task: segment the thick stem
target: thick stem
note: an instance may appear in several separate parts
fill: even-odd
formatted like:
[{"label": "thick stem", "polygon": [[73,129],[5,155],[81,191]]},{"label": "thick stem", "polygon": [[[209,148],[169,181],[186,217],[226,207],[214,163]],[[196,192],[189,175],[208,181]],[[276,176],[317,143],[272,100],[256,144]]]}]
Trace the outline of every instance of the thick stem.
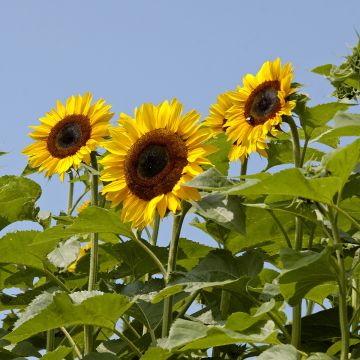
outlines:
[{"label": "thick stem", "polygon": [[[302,165],[301,150],[299,136],[296,124],[294,120],[291,116],[287,116],[283,118],[289,125],[292,136],[293,144],[293,152],[294,164],[296,168],[300,168]],[[293,307],[292,316],[292,326],[291,343],[294,347],[299,348],[301,341],[301,307],[302,299],[300,299],[299,303]],[[294,248],[299,251],[302,247],[302,222],[301,218],[297,216],[295,219],[295,244]]]},{"label": "thick stem", "polygon": [[[92,291],[96,289],[97,274],[98,264],[98,233],[92,233],[91,236],[90,262],[89,274],[88,287],[88,291]],[[93,168],[96,172],[91,173],[91,205],[96,206],[98,205],[98,180],[97,169],[98,171],[97,161],[95,152],[91,152],[91,164]],[[93,327],[89,325],[84,325],[84,351],[85,355],[88,354],[94,350],[94,344]]]},{"label": "thick stem", "polygon": [[[170,245],[167,268],[166,275],[164,278],[165,286],[167,286],[169,282],[170,278],[172,272],[176,270],[176,265],[178,245],[180,236],[181,229],[185,216],[187,212],[190,208],[190,204],[183,202],[182,211],[180,214],[174,216],[172,233],[172,237]],[[172,296],[171,296],[164,299],[163,317],[162,328],[162,337],[167,337],[172,321]]]},{"label": "thick stem", "polygon": [[49,352],[53,351],[55,348],[55,330],[53,329],[49,330],[47,330],[46,335],[46,351]]},{"label": "thick stem", "polygon": [[241,163],[241,167],[240,174],[241,176],[245,176],[247,173],[248,157],[245,157],[243,162]]},{"label": "thick stem", "polygon": [[348,326],[347,303],[346,299],[347,295],[347,284],[345,267],[343,257],[339,232],[333,211],[329,206],[328,212],[329,216],[329,220],[331,224],[332,233],[334,242],[334,245],[337,245],[336,256],[338,265],[338,269],[339,301],[339,312],[341,336],[341,353],[340,360],[347,360],[349,352],[349,330]]},{"label": "thick stem", "polygon": [[73,199],[74,191],[73,174],[71,170],[70,169],[69,176],[69,184],[68,201],[67,210],[67,214],[70,215],[71,210],[73,206]]},{"label": "thick stem", "polygon": [[289,125],[292,136],[293,144],[293,154],[295,167],[300,167],[302,166],[301,161],[301,152],[299,136],[296,124],[294,120],[291,116],[288,116],[284,117],[285,121]]},{"label": "thick stem", "polygon": [[159,231],[160,221],[160,216],[158,212],[156,210],[155,215],[154,224],[152,234],[150,241],[150,244],[154,246],[156,246],[157,242],[158,235]]}]

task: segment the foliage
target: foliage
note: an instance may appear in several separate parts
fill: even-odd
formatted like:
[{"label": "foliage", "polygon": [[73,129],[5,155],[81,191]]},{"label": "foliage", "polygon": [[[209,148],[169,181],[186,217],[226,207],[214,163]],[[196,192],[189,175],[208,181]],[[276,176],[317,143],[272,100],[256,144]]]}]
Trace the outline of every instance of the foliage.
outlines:
[{"label": "foliage", "polygon": [[[20,176],[0,176],[0,228],[3,232],[0,242],[0,309],[3,315],[0,333],[0,358],[5,360],[33,357],[54,360],[174,359],[242,359],[256,357],[261,360],[334,359],[360,359],[360,189],[360,115],[342,99],[355,99],[359,94],[359,44],[341,66],[323,65],[313,71],[326,76],[335,87],[336,101],[310,107],[307,96],[300,93],[293,94],[299,144],[293,131],[283,132],[269,142],[267,167],[260,173],[228,178],[229,163],[227,157],[231,147],[224,134],[212,138],[206,145],[217,146],[218,152],[209,156],[213,165],[185,185],[200,190],[201,200],[182,203],[182,211],[175,215],[174,228],[178,241],[163,248],[156,243],[156,219],[153,227],[134,229],[120,220],[121,207],[113,208],[100,194],[98,202],[73,216],[73,206],[66,212],[43,216],[36,203],[41,194],[40,185],[25,176],[36,171],[29,168]],[[179,238],[181,223],[188,210],[195,215],[190,224],[212,240],[213,246],[205,245],[202,236],[196,239]],[[70,189],[83,181],[87,192],[92,187],[87,178],[96,179],[98,170],[89,166],[83,166],[76,177],[71,172]],[[41,225],[43,230],[6,231],[8,225],[25,220]],[[290,310],[299,306],[305,307],[299,323],[289,316]],[[91,244],[91,250],[80,252],[84,244]],[[300,161],[294,168],[297,150]],[[89,272],[95,271],[95,278],[89,279]],[[169,258],[176,262],[171,268]]]}]

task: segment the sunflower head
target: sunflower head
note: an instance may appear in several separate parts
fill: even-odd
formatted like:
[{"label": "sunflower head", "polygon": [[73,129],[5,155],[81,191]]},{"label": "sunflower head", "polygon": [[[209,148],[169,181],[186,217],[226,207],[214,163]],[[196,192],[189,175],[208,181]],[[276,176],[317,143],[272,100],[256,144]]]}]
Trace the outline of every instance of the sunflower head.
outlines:
[{"label": "sunflower head", "polygon": [[252,152],[256,151],[265,156],[266,156],[267,141],[268,137],[276,135],[282,122],[283,115],[291,115],[291,111],[295,106],[295,101],[291,101],[287,98],[297,90],[291,86],[294,73],[290,64],[282,65],[279,58],[272,62],[266,61],[256,76],[249,74],[244,77],[243,82],[243,87],[240,87],[229,95],[234,105],[226,111],[225,116],[228,119],[226,133],[234,145],[229,154],[230,160],[244,159]]},{"label": "sunflower head", "polygon": [[77,209],[78,214],[85,210],[87,208],[91,205],[91,201],[89,200],[85,200]]},{"label": "sunflower head", "polygon": [[77,265],[81,258],[83,258],[90,249],[91,248],[91,244],[89,241],[85,246],[81,246],[79,253],[75,261],[67,267],[68,272],[70,272],[74,273],[76,270]]},{"label": "sunflower head", "polygon": [[194,110],[182,115],[182,106],[175,98],[170,104],[166,101],[160,105],[144,104],[138,109],[136,109],[134,118],[121,114],[118,127],[111,129],[111,140],[103,144],[109,152],[101,161],[103,168],[100,179],[109,183],[101,190],[114,207],[123,203],[122,220],[126,222],[132,222],[132,226],[141,228],[152,223],[156,210],[163,218],[167,210],[175,212],[180,209],[180,203],[182,199],[195,200],[199,198],[199,192],[195,189],[181,185],[203,171],[201,165],[211,164],[205,157],[214,151],[212,147],[202,144],[212,135],[198,123],[200,115]]},{"label": "sunflower head", "polygon": [[230,109],[233,104],[229,95],[229,92],[226,92],[219,95],[217,99],[217,103],[211,105],[209,110],[210,114],[208,116],[204,121],[204,125],[210,128],[214,135],[216,135],[222,132],[225,132],[227,127],[226,123],[227,121],[225,113]]},{"label": "sunflower head", "polygon": [[45,176],[51,176],[57,173],[63,181],[65,172],[71,168],[77,169],[81,162],[90,163],[90,152],[95,150],[98,145],[109,133],[109,121],[113,115],[110,111],[111,105],[105,105],[105,100],[99,100],[91,105],[92,97],[90,93],[86,93],[84,96],[78,95],[76,97],[72,96],[67,100],[65,105],[58,101],[57,106],[40,119],[41,124],[37,126],[30,126],[34,131],[28,135],[36,141],[21,151],[29,157],[29,163],[31,167],[38,168],[38,172],[45,171]]}]

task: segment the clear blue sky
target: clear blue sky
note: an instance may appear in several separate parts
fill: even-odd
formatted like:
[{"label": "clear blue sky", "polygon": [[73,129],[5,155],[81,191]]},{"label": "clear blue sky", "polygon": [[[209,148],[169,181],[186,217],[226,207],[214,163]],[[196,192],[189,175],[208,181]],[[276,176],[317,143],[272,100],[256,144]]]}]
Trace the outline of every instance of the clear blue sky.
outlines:
[{"label": "clear blue sky", "polygon": [[[270,1],[212,0],[150,1],[92,0],[60,1],[38,0],[29,1],[11,0],[0,3],[0,94],[1,114],[0,151],[9,151],[9,155],[0,158],[0,174],[19,174],[26,164],[26,158],[19,152],[30,143],[27,126],[37,124],[39,118],[55,105],[56,99],[65,100],[69,95],[91,91],[95,98],[102,97],[112,104],[117,117],[120,112],[132,113],[134,108],[144,102],[158,102],[176,97],[185,104],[186,109],[196,108],[205,116],[219,93],[235,87],[247,72],[256,73],[264,61],[280,57],[285,62],[292,62],[295,68],[296,80],[304,84],[314,103],[330,101],[329,94],[331,89],[326,80],[310,72],[313,67],[326,63],[340,63],[347,52],[347,45],[354,45],[357,40],[355,29],[359,30],[360,0]],[[57,211],[66,206],[66,187],[55,178],[49,182],[41,175],[31,176],[44,186],[40,204],[43,210]],[[261,167],[256,156],[250,165],[250,171],[258,171]]]}]

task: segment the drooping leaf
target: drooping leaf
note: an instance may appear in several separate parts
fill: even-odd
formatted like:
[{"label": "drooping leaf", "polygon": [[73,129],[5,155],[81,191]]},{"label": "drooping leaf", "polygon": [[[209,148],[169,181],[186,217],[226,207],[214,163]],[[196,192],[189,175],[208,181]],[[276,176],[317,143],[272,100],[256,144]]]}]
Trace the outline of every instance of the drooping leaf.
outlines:
[{"label": "drooping leaf", "polygon": [[9,175],[0,177],[0,230],[2,229],[11,223],[23,220],[30,220],[35,221],[38,210],[35,206],[36,201],[38,200],[41,194],[41,189],[39,185],[32,180],[21,177]]},{"label": "drooping leaf", "polygon": [[155,348],[149,348],[146,352],[140,359],[143,360],[155,360],[153,359],[160,360],[165,360],[169,359],[172,355],[168,350],[161,348],[157,347]]},{"label": "drooping leaf", "polygon": [[274,344],[278,343],[277,337],[277,332],[272,321],[268,321],[264,326],[254,326],[240,333],[239,332],[224,328],[223,326],[207,326],[201,323],[180,319],[175,321],[170,330],[169,337],[160,342],[159,344],[162,348],[174,351],[187,351],[193,349],[202,349],[211,348],[217,346],[232,344],[243,342],[250,342]]},{"label": "drooping leaf", "polygon": [[329,204],[332,204],[332,200],[334,195],[338,189],[339,185],[339,177],[310,178],[306,178],[300,169],[293,168],[291,169],[287,169],[266,177],[262,180],[253,180],[250,182],[246,181],[242,184],[234,186],[233,188],[227,191],[227,193],[235,195],[242,195],[246,196],[253,195],[283,195],[296,197],[300,197]]},{"label": "drooping leaf", "polygon": [[76,237],[72,237],[64,242],[59,244],[54,250],[47,255],[48,260],[57,267],[62,269],[66,269],[69,265],[75,261],[79,253],[81,246],[81,244]]},{"label": "drooping leaf", "polygon": [[299,358],[299,353],[297,349],[291,345],[287,344],[284,344],[280,345],[276,345],[270,348],[259,355],[258,358],[260,360],[298,360]]},{"label": "drooping leaf", "polygon": [[245,233],[245,218],[244,207],[240,198],[235,196],[228,196],[222,193],[216,192],[203,196],[201,200],[192,203],[198,214],[219,224],[231,230],[233,230],[243,234]]},{"label": "drooping leaf", "polygon": [[72,349],[72,348],[67,347],[63,346],[59,346],[54,350],[46,353],[42,358],[42,360],[63,360],[67,355],[71,353]]},{"label": "drooping leaf", "polygon": [[282,249],[280,253],[280,258],[283,264],[283,269],[279,278],[280,290],[284,297],[288,302],[292,306],[296,304],[305,296],[307,292],[318,285],[331,281],[336,281],[336,275],[331,265],[331,254],[327,248],[320,253],[312,251],[299,251],[291,249]]},{"label": "drooping leaf", "polygon": [[127,297],[117,294],[103,293],[96,291],[93,292],[81,291],[69,295],[62,292],[52,293],[45,293],[41,295],[32,302],[17,322],[13,331],[4,338],[12,342],[17,342],[30,337],[40,332],[60,327],[65,327],[83,324],[91,325],[113,329],[118,319],[132,304]]}]

